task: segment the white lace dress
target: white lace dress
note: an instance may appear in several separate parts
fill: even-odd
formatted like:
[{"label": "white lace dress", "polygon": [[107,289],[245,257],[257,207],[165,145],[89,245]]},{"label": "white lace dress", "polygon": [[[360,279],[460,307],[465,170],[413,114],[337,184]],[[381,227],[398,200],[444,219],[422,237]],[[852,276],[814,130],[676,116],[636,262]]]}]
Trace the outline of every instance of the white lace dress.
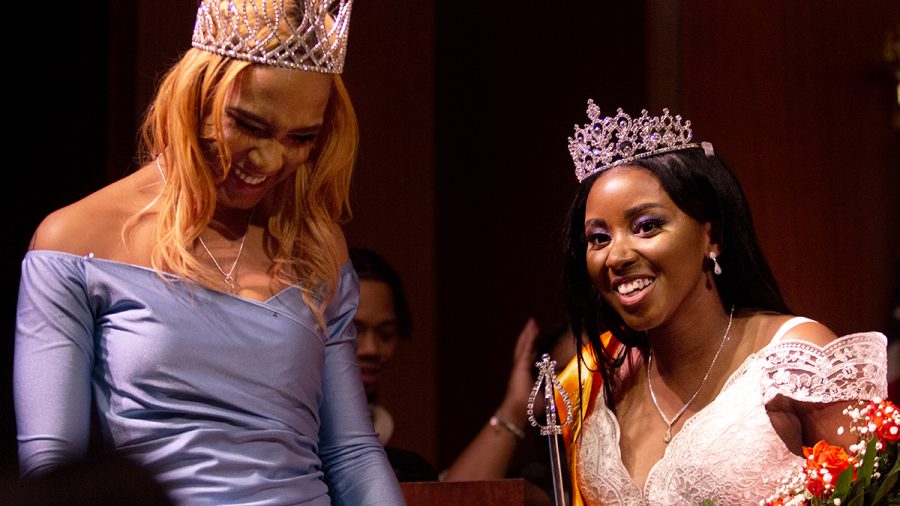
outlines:
[{"label": "white lace dress", "polygon": [[860,333],[841,337],[823,348],[804,342],[779,340],[790,328],[809,319],[793,319],[780,329],[770,344],[748,358],[729,379],[716,399],[686,421],[667,447],[663,456],[650,470],[643,491],[637,488],[622,462],[619,443],[621,427],[601,398],[597,400],[582,429],[577,462],[578,484],[583,500],[590,505],[698,505],[708,498],[717,505],[756,504],[776,486],[766,480],[776,480],[795,469],[804,460],[789,451],[770,423],[765,405],[778,394],[797,400],[821,403],[858,399],[868,399],[886,396],[886,337],[879,333]]}]

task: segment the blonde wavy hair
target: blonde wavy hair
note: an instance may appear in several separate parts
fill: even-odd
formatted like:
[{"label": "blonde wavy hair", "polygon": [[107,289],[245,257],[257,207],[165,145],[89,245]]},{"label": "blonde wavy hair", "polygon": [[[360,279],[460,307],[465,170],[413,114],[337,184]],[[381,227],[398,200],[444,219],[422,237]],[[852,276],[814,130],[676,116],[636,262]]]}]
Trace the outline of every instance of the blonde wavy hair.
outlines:
[{"label": "blonde wavy hair", "polygon": [[[159,159],[166,172],[166,186],[153,205],[156,213],[156,243],[151,254],[151,266],[160,273],[167,272],[205,284],[218,279],[218,273],[203,265],[192,252],[201,232],[211,221],[216,205],[216,185],[229,175],[232,157],[223,138],[223,119],[226,100],[238,81],[240,74],[253,64],[191,48],[166,74],[148,111],[142,129],[142,150],[147,161]],[[335,76],[322,128],[307,162],[293,175],[273,188],[273,210],[264,231],[264,249],[273,262],[269,274],[280,283],[299,286],[304,300],[316,317],[320,326],[324,326],[324,310],[333,294],[339,278],[339,246],[333,228],[350,217],[349,189],[358,143],[358,128],[355,113],[340,76]],[[216,156],[224,171],[217,173],[208,161]],[[203,139],[204,124],[212,125],[211,139]],[[146,209],[128,221],[132,225],[150,209]]]}]

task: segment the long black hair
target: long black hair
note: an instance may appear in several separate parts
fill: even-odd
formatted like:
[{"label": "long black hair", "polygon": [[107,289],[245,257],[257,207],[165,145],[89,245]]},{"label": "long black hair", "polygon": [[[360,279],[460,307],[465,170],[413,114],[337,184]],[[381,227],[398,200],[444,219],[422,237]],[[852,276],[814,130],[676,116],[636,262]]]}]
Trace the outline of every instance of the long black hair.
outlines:
[{"label": "long black hair", "polygon": [[[711,223],[712,240],[720,246],[719,262],[723,273],[714,277],[717,289],[725,307],[733,306],[738,310],[765,311],[785,314],[790,313],[758,243],[746,198],[735,176],[722,159],[714,155],[707,156],[702,148],[692,148],[632,161],[629,165],[639,166],[654,174],[677,207],[699,223]],[[584,180],[577,190],[568,215],[565,231],[564,276],[568,317],[579,349],[587,342],[592,345],[604,380],[604,388],[610,393],[611,370],[621,365],[622,354],[618,360],[601,344],[600,335],[608,330],[623,345],[648,351],[647,334],[630,329],[610,306],[604,302],[588,274],[586,266],[586,243],[584,223],[587,198],[595,181],[605,175],[603,171]],[[607,402],[612,403],[611,394],[607,396]]]}]

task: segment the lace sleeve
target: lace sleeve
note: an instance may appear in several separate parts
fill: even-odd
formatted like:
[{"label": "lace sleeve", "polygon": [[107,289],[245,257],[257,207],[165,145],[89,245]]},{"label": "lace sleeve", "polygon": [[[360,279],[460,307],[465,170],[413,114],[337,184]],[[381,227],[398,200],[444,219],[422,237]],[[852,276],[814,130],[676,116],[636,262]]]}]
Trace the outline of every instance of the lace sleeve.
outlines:
[{"label": "lace sleeve", "polygon": [[805,402],[828,403],[846,400],[867,399],[887,396],[887,371],[886,336],[876,332],[846,335],[823,347],[800,341],[783,341],[761,350],[764,367],[764,374],[761,386],[765,403],[780,394],[795,400]]}]

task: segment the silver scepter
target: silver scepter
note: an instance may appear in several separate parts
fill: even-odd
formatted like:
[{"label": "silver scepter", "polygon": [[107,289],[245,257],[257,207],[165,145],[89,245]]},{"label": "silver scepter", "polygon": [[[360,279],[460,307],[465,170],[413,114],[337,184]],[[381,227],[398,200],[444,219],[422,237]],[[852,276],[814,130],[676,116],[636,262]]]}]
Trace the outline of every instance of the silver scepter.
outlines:
[{"label": "silver scepter", "polygon": [[[540,434],[548,437],[554,493],[555,506],[566,506],[567,502],[563,482],[563,473],[559,443],[559,436],[562,432],[562,427],[558,422],[558,417],[554,394],[554,390],[558,391],[566,407],[567,416],[563,424],[568,425],[572,420],[572,407],[566,391],[555,376],[556,361],[550,359],[550,354],[543,354],[540,362],[536,362],[535,366],[539,369],[538,377],[529,397],[527,407],[528,420],[533,427],[540,427]],[[544,400],[546,424],[542,426],[536,419],[534,413],[534,404],[542,383],[544,387]]]}]

